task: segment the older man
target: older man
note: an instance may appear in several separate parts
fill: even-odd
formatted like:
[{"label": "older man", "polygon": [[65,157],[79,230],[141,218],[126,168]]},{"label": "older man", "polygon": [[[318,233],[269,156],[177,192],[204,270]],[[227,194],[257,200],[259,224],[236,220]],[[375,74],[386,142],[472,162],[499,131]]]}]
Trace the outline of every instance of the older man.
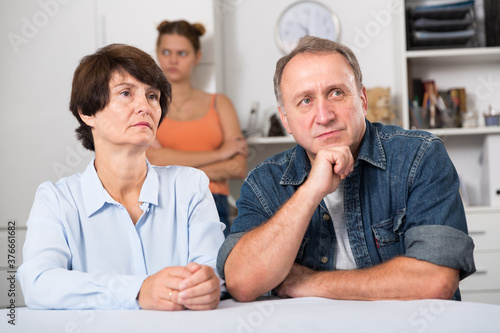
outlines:
[{"label": "older man", "polygon": [[308,36],[303,38],[292,52],[278,61],[274,78],[275,92],[283,125],[297,143],[296,147],[269,158],[250,172],[243,185],[238,203],[238,216],[228,237],[219,252],[217,268],[225,279],[228,290],[237,300],[250,301],[272,290],[282,297],[316,296],[337,299],[377,300],[384,299],[419,299],[423,298],[460,299],[458,282],[474,272],[473,241],[467,234],[466,218],[459,191],[458,176],[441,140],[433,135],[422,131],[410,131],[394,126],[387,126],[366,121],[367,99],[359,65],[351,50],[339,43]]}]

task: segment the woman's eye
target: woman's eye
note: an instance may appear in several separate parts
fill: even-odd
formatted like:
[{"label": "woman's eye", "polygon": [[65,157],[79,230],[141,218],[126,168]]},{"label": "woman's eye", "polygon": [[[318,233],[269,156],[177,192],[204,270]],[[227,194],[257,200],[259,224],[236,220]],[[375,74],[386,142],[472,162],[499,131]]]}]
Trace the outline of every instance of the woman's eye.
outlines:
[{"label": "woman's eye", "polygon": [[148,98],[151,100],[152,100],[156,101],[160,99],[159,98],[157,94],[150,94],[149,96],[148,94]]},{"label": "woman's eye", "polygon": [[121,92],[120,91],[120,95],[128,97],[129,95],[130,97],[130,91],[126,90]]},{"label": "woman's eye", "polygon": [[166,56],[170,54],[171,53],[167,50],[163,50],[162,53],[165,57]]},{"label": "woman's eye", "polygon": [[181,51],[180,53],[179,51],[179,55],[182,57],[185,57],[189,54],[185,51]]}]

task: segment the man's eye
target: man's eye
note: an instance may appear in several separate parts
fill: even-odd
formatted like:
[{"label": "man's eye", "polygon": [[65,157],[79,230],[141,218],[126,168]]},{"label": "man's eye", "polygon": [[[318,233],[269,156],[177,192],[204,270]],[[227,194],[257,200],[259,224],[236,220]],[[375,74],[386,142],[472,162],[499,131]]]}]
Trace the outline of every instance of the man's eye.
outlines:
[{"label": "man's eye", "polygon": [[181,51],[180,53],[179,51],[179,55],[182,57],[185,57],[189,54],[185,51]]},{"label": "man's eye", "polygon": [[165,57],[166,56],[170,54],[171,53],[167,50],[163,50],[162,53]]},{"label": "man's eye", "polygon": [[335,97],[343,96],[342,95],[342,91],[338,90],[334,90],[336,91],[333,91],[332,95]]},{"label": "man's eye", "polygon": [[313,101],[309,98],[305,98],[301,100],[301,104],[303,104],[307,105],[311,103]]}]

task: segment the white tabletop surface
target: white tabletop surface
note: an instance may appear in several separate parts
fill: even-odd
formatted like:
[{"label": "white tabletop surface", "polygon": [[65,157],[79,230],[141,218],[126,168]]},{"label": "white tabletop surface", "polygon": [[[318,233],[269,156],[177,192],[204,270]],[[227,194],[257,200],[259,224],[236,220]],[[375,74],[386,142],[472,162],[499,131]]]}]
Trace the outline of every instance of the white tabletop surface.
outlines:
[{"label": "white tabletop surface", "polygon": [[408,301],[341,301],[318,298],[298,298],[296,299],[268,299],[247,303],[240,303],[231,299],[222,301],[216,310],[167,312],[139,310],[102,311],[90,310],[33,310],[26,308],[18,308],[14,310],[15,325],[10,324],[12,310],[6,309],[0,310],[0,332],[31,332],[35,333],[92,332],[229,332],[385,332],[405,333],[416,332],[466,332],[470,333],[483,332],[500,332],[500,306],[487,304],[436,300]]}]

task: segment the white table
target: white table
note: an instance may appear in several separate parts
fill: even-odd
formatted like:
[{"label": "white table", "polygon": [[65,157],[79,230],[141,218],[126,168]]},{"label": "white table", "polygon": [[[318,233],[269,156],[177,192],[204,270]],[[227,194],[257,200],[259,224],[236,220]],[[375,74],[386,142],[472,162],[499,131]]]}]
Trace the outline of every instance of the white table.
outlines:
[{"label": "white table", "polygon": [[296,299],[268,299],[247,303],[240,303],[231,299],[222,301],[216,310],[208,311],[191,311],[169,312],[138,310],[100,311],[88,310],[83,311],[33,310],[26,308],[15,308],[15,326],[8,323],[10,310],[0,309],[0,332],[60,333],[67,332],[107,332],[242,332],[370,332],[397,333],[428,332],[470,332],[500,332],[500,306],[487,304],[436,300],[408,301],[340,301],[317,298],[298,298]]}]

